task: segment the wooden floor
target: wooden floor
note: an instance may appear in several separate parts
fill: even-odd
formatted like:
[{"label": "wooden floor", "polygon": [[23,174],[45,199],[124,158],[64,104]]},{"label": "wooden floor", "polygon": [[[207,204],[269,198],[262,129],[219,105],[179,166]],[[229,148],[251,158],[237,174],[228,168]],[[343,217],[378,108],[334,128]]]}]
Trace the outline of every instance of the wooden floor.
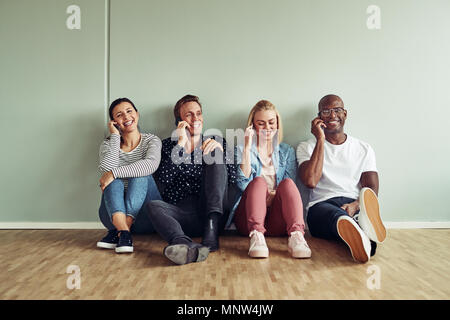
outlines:
[{"label": "wooden floor", "polygon": [[[389,230],[388,239],[379,247],[375,256],[366,264],[355,264],[346,245],[306,236],[313,253],[311,259],[304,260],[292,259],[287,252],[287,238],[266,238],[271,253],[268,259],[257,260],[248,258],[248,238],[230,234],[221,238],[221,250],[211,254],[206,261],[182,266],[175,266],[161,254],[165,244],[157,235],[134,236],[135,253],[118,255],[113,251],[95,248],[96,242],[106,233],[102,230],[0,230],[0,257],[3,269],[0,275],[0,299],[193,299],[197,300],[212,299],[374,299],[450,299],[450,229],[412,229],[408,230]],[[68,289],[66,282],[74,277],[74,273],[67,273],[67,268],[71,265],[79,266],[81,274],[81,289]]]}]

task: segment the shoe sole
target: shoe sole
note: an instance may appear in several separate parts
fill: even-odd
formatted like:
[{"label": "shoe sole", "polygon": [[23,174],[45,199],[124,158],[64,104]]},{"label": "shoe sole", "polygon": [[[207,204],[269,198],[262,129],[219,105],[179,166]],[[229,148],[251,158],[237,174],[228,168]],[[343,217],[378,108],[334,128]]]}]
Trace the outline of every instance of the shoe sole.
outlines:
[{"label": "shoe sole", "polygon": [[387,232],[380,215],[379,205],[377,197],[373,190],[367,187],[363,192],[362,198],[363,200],[361,205],[363,210],[368,218],[376,235],[376,239],[370,239],[380,243],[386,239]]},{"label": "shoe sole", "polygon": [[348,246],[350,249],[353,259],[359,262],[365,263],[365,262],[369,261],[369,257],[365,251],[363,241],[359,232],[351,222],[347,220],[339,220],[337,226],[338,232],[340,236]]},{"label": "shoe sole", "polygon": [[97,246],[98,248],[111,249],[115,249],[117,245],[115,244],[108,243],[104,242],[97,242]]},{"label": "shoe sole", "polygon": [[164,255],[170,260],[176,264],[182,265],[194,262],[200,262],[206,260],[209,253],[209,249],[205,246],[199,247],[190,247],[185,244],[178,244],[174,245],[167,246],[164,250]]},{"label": "shoe sole", "polygon": [[133,248],[134,247],[126,246],[122,246],[120,247],[116,247],[115,249],[116,253],[132,253],[134,251]]},{"label": "shoe sole", "polygon": [[248,253],[250,257],[255,258],[268,258],[269,254],[269,252],[264,250],[253,250]]},{"label": "shoe sole", "polygon": [[288,248],[288,252],[290,253],[293,258],[297,258],[304,259],[309,258],[311,257],[311,253],[306,254],[298,253],[294,252],[291,248]]}]

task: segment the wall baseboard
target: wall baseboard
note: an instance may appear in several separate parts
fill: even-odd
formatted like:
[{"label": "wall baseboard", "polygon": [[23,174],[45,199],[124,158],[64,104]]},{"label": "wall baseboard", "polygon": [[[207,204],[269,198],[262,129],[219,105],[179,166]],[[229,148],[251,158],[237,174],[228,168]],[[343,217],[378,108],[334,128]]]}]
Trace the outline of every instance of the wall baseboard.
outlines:
[{"label": "wall baseboard", "polygon": [[[101,222],[0,222],[0,229],[105,229]],[[450,221],[436,222],[424,222],[420,221],[400,222],[393,222],[385,221],[386,228],[391,229],[417,229],[421,228],[440,229],[446,229],[450,228]]]},{"label": "wall baseboard", "polygon": [[101,222],[0,222],[0,229],[106,229]]},{"label": "wall baseboard", "polygon": [[450,221],[434,222],[417,221],[401,222],[386,222],[388,221],[384,222],[387,229],[416,229],[421,228],[442,229],[446,229],[450,228]]}]

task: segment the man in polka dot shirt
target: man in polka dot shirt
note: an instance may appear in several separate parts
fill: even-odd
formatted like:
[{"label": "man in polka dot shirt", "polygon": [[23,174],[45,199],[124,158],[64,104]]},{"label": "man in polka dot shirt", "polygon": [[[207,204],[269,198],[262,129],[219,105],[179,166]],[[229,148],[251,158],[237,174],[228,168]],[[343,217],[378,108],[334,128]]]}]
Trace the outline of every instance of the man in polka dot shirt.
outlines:
[{"label": "man in polka dot shirt", "polygon": [[[186,95],[177,102],[174,108],[174,112],[177,128],[172,136],[162,141],[161,163],[154,176],[162,196],[163,200],[152,201],[148,203],[150,218],[157,232],[168,242],[168,246],[164,249],[165,256],[176,264],[183,264],[202,261],[206,259],[210,251],[216,251],[219,247],[219,230],[226,224],[226,207],[228,195],[228,185],[233,183],[236,175],[236,168],[232,160],[226,158],[226,141],[221,137],[214,136],[206,137],[202,135],[203,123],[202,107],[198,97],[191,95]],[[195,242],[189,237],[203,237],[201,244]]]}]

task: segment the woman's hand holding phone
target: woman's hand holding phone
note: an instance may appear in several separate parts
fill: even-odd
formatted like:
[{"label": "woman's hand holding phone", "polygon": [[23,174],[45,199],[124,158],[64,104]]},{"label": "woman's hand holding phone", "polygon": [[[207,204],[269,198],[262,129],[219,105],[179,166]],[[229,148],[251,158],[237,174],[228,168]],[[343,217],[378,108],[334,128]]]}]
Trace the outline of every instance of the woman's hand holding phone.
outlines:
[{"label": "woman's hand holding phone", "polygon": [[119,127],[117,123],[118,122],[116,122],[112,120],[108,122],[108,127],[111,134],[116,134],[120,135]]},{"label": "woman's hand holding phone", "polygon": [[253,125],[251,125],[245,129],[244,143],[244,147],[242,157],[242,162],[240,165],[240,167],[242,171],[247,178],[250,176],[251,170],[251,147],[253,138],[255,134],[255,132],[253,128]]},{"label": "woman's hand holding phone", "polygon": [[251,147],[253,138],[255,134],[255,130],[253,129],[253,125],[248,126],[245,131],[244,149],[245,149],[249,150]]}]

